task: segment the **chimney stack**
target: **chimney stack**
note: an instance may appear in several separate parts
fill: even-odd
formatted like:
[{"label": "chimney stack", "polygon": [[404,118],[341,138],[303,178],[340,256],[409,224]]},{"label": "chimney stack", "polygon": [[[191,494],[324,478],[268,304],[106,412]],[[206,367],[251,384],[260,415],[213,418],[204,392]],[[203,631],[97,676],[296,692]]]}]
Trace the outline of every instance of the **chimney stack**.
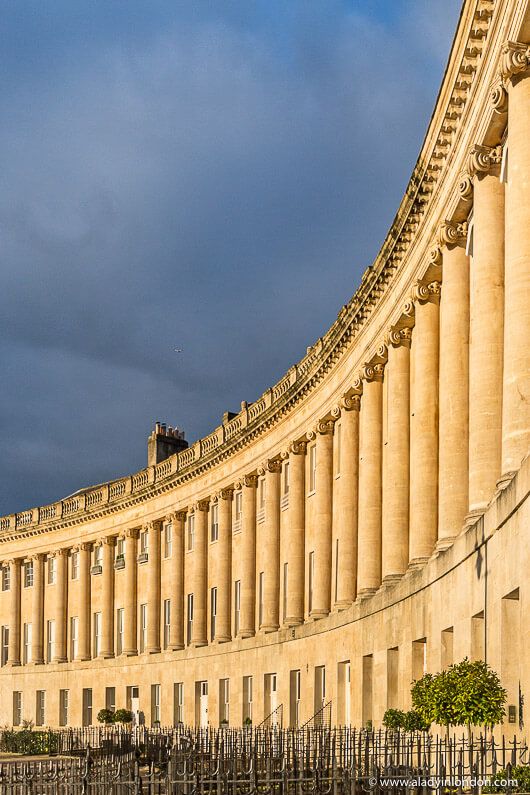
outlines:
[{"label": "chimney stack", "polygon": [[184,438],[184,432],[177,427],[169,426],[164,423],[157,421],[153,430],[148,439],[148,466],[154,465],[163,461],[175,453],[188,448],[188,443]]}]

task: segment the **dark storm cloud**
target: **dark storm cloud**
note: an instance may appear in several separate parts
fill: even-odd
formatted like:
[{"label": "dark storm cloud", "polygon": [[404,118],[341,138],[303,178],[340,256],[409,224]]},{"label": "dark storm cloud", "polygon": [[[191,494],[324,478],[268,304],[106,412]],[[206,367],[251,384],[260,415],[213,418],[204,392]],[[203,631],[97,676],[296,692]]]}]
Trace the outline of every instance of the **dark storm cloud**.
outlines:
[{"label": "dark storm cloud", "polygon": [[226,409],[237,410],[241,399],[251,400],[275,380],[326,330],[377,252],[402,195],[427,127],[460,3],[418,0],[398,2],[238,2],[12,3],[4,17],[0,64],[4,77],[0,142],[3,169],[0,197],[1,292],[0,301],[2,388],[0,395],[0,451],[2,466],[0,514],[52,500],[80,487],[124,474],[145,465],[145,438],[155,418],[183,425],[189,439],[210,432]]}]

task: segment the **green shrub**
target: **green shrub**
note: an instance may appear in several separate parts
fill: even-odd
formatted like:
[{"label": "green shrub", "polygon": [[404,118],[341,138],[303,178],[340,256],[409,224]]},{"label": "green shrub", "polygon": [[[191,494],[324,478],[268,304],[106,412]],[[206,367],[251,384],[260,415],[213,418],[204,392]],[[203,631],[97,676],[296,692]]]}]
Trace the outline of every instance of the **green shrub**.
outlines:
[{"label": "green shrub", "polygon": [[97,718],[98,722],[106,724],[110,724],[114,723],[115,719],[115,713],[111,709],[105,708],[98,711]]},{"label": "green shrub", "polygon": [[428,731],[430,727],[430,723],[425,720],[420,713],[413,709],[403,714],[403,729],[408,732],[419,731]]},{"label": "green shrub", "polygon": [[4,729],[1,736],[0,746],[3,751],[25,755],[52,754],[57,753],[59,744],[59,736],[56,732],[48,731],[36,731],[29,729],[23,729],[19,731]]},{"label": "green shrub", "polygon": [[[525,793],[530,792],[530,765],[522,765],[511,768],[497,771],[495,775],[490,774],[490,779],[500,782],[505,781],[509,779],[517,781],[517,784],[512,785],[510,791],[514,793]],[[483,787],[482,792],[487,793],[506,792],[508,787],[506,783],[502,784],[500,783],[496,785],[492,784]]]},{"label": "green shrub", "polygon": [[134,717],[132,711],[122,708],[117,710],[114,714],[114,723],[123,723],[128,724],[132,723]]},{"label": "green shrub", "polygon": [[387,729],[396,730],[404,728],[405,714],[402,710],[394,709],[389,709],[384,713],[383,720],[383,724]]}]

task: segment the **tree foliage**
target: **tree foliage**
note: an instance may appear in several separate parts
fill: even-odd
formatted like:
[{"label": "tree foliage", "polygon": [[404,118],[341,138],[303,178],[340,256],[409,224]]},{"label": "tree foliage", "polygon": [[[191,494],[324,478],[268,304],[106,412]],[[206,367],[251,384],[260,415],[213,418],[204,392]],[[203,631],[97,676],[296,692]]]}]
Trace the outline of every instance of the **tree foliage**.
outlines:
[{"label": "tree foliage", "polygon": [[506,692],[502,687],[498,675],[483,661],[470,662],[466,657],[462,662],[451,665],[448,669],[434,675],[428,673],[413,683],[411,690],[413,706],[426,722],[448,726],[492,726],[502,721],[505,712]]},{"label": "tree foliage", "polygon": [[99,711],[97,715],[98,722],[106,724],[110,724],[114,722],[114,718],[115,714],[111,709],[105,708]]},{"label": "tree foliage", "polygon": [[406,712],[396,709],[388,709],[383,716],[383,724],[387,729],[394,730],[402,730],[410,732],[417,731],[425,731],[429,729],[429,724],[416,709]]},{"label": "tree foliage", "polygon": [[132,723],[134,717],[132,711],[127,709],[122,708],[117,710],[114,714],[114,722],[119,723],[123,723],[127,724]]}]

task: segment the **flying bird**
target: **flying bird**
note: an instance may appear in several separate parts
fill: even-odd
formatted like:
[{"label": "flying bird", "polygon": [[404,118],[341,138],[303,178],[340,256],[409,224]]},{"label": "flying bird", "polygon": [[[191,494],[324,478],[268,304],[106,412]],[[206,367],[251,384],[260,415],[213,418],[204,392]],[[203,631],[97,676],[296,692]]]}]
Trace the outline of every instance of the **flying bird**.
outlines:
[{"label": "flying bird", "polygon": [[175,350],[174,351],[178,353],[184,352],[183,351],[183,349],[177,347],[173,349]]}]

